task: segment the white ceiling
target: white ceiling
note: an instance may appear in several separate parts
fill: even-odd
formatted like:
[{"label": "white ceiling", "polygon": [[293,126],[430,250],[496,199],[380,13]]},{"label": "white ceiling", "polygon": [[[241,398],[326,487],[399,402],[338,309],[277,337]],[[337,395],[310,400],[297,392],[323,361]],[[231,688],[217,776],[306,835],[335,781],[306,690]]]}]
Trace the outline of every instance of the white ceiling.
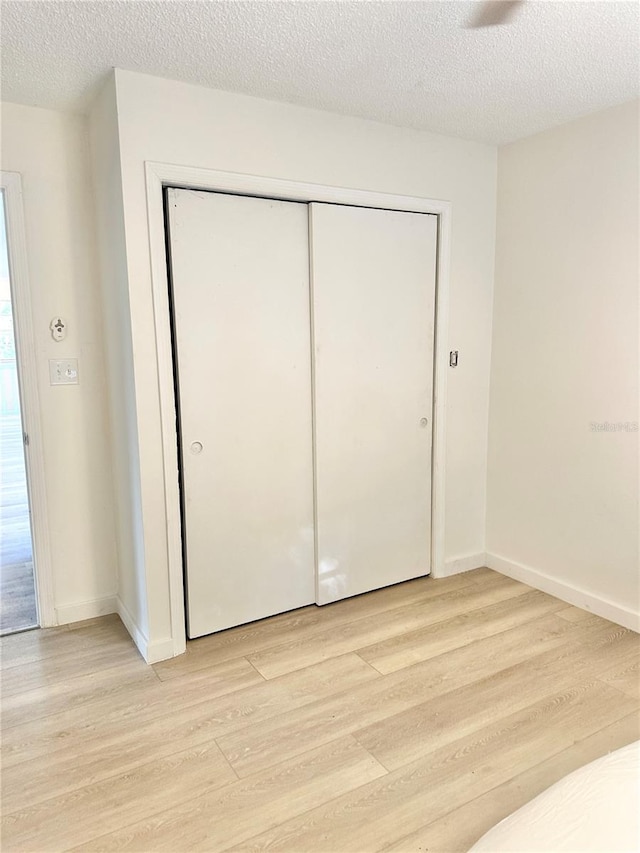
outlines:
[{"label": "white ceiling", "polygon": [[2,100],[63,110],[85,111],[106,72],[113,66],[204,85],[497,144],[523,137],[595,110],[638,97],[640,74],[640,6],[637,2],[532,0],[520,6],[511,25],[477,30],[465,28],[475,3],[408,0],[377,2],[337,0],[333,2],[281,2],[113,0],[1,0]]}]

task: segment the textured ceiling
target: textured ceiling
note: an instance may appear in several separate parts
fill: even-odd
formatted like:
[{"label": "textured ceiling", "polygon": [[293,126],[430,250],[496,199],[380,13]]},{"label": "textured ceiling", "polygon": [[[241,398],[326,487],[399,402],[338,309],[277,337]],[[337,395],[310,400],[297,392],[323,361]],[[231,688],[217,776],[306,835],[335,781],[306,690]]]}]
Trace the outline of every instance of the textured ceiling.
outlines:
[{"label": "textured ceiling", "polygon": [[638,96],[639,79],[640,5],[636,2],[530,0],[520,6],[510,25],[476,30],[464,27],[476,5],[468,2],[420,2],[416,0],[376,2],[304,2],[212,2],[136,0],[63,0],[1,0],[2,96],[3,100],[64,110],[84,111],[105,74],[114,66],[194,83],[487,142],[502,143],[531,134],[573,118]]}]

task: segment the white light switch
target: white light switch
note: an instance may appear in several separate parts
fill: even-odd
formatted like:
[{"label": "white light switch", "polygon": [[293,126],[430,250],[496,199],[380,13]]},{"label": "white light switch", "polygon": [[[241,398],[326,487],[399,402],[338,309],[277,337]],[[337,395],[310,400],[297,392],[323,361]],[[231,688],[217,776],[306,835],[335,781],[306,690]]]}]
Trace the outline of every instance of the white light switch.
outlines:
[{"label": "white light switch", "polygon": [[79,380],[78,375],[78,359],[49,359],[50,385],[59,385],[78,384]]}]

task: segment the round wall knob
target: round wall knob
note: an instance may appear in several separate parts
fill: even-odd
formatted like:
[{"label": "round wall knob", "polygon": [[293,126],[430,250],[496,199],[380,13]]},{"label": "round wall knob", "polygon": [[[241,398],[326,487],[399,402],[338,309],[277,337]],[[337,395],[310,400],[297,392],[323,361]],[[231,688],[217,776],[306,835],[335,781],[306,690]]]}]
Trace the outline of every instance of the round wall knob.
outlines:
[{"label": "round wall knob", "polygon": [[420,419],[420,426],[422,427],[426,427],[428,424],[428,419],[424,417]]},{"label": "round wall knob", "polygon": [[194,454],[198,454],[203,450],[203,446],[201,442],[197,441],[195,441],[191,443],[190,448],[192,453]]}]

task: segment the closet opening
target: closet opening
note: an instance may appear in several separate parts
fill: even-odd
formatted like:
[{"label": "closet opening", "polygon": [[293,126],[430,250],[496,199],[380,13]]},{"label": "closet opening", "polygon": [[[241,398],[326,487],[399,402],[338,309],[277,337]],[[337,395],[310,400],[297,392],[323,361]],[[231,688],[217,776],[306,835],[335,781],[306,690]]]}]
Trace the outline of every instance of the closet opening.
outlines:
[{"label": "closet opening", "polygon": [[315,603],[325,604],[431,573],[432,445],[437,237],[437,217],[428,213],[168,187],[163,190],[167,279],[175,403],[183,575],[187,633],[190,639]]}]

